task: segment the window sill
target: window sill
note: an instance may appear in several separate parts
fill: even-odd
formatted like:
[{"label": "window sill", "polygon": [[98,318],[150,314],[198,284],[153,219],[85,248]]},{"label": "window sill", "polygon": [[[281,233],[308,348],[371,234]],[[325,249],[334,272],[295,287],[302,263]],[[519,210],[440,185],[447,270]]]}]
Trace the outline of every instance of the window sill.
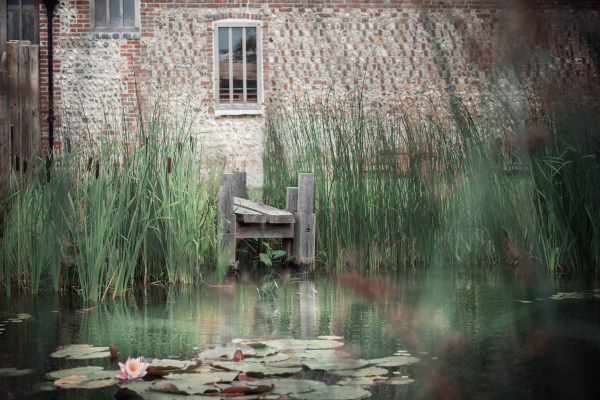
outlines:
[{"label": "window sill", "polygon": [[91,40],[112,39],[119,39],[136,40],[140,40],[140,32],[91,32]]},{"label": "window sill", "polygon": [[215,109],[215,117],[226,116],[231,116],[254,115],[263,115],[265,111],[261,108],[262,109],[245,109],[247,110],[241,109]]}]

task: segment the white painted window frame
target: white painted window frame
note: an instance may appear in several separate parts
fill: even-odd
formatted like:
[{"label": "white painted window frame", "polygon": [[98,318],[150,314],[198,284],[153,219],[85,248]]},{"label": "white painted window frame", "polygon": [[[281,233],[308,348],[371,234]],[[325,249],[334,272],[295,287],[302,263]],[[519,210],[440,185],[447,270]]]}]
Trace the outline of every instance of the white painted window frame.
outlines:
[{"label": "white painted window frame", "polygon": [[[214,80],[214,88],[215,116],[232,115],[263,115],[263,68],[262,45],[262,21],[242,19],[225,19],[213,22],[213,58],[214,64],[213,68]],[[218,36],[219,28],[236,28],[238,27],[255,27],[257,36],[256,40],[257,52],[257,103],[245,104],[220,104],[219,72],[219,52]],[[244,81],[244,87],[247,82]]]},{"label": "white painted window frame", "polygon": [[[91,32],[140,32],[140,27],[141,23],[140,16],[140,0],[134,0],[135,22],[135,27],[101,27],[99,28],[95,26],[95,0],[90,0],[90,22]],[[109,9],[109,0],[106,0],[107,6],[107,20],[111,19],[110,18]],[[122,0],[120,4],[121,6],[121,20],[123,17],[123,4]]]}]

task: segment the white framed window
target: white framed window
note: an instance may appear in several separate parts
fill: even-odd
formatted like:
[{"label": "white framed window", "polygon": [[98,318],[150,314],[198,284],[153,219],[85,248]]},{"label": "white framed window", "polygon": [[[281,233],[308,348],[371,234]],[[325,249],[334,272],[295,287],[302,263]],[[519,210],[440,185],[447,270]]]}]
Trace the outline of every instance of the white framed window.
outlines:
[{"label": "white framed window", "polygon": [[92,31],[99,32],[139,32],[140,22],[140,4],[139,0],[90,0],[90,22]]},{"label": "white framed window", "polygon": [[215,115],[229,115],[262,114],[262,94],[263,90],[262,67],[262,50],[261,21],[228,19],[213,22],[214,36],[214,48]]}]

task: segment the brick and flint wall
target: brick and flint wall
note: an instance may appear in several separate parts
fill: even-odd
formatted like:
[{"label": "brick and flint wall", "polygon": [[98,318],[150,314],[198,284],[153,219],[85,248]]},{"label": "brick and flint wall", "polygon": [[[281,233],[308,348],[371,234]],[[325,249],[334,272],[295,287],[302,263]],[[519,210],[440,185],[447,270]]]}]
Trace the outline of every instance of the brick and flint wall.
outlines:
[{"label": "brick and flint wall", "polygon": [[[141,30],[139,34],[91,34],[90,29],[89,0],[62,0],[57,10],[54,32],[55,101],[62,114],[69,117],[72,135],[81,136],[86,124],[92,128],[92,140],[99,140],[104,111],[125,112],[125,118],[133,126],[137,109],[136,86],[146,105],[160,99],[171,109],[180,111],[189,100],[191,110],[198,113],[192,127],[196,138],[214,154],[237,162],[249,172],[248,185],[262,185],[262,133],[264,118],[260,116],[215,117],[213,95],[213,23],[221,18],[253,19],[262,21],[263,82],[265,103],[282,104],[294,94],[307,90],[316,93],[333,85],[339,93],[363,77],[366,97],[375,100],[390,98],[416,104],[425,96],[434,97],[447,90],[470,91],[483,94],[488,86],[502,82],[512,70],[518,80],[533,86],[556,81],[572,86],[597,84],[597,69],[589,38],[581,27],[597,25],[600,2],[569,0],[560,1],[532,0],[511,1],[497,0],[297,0],[140,0]],[[47,102],[47,63],[46,16],[41,11],[42,78]],[[516,72],[504,64],[507,60],[518,65]]]}]

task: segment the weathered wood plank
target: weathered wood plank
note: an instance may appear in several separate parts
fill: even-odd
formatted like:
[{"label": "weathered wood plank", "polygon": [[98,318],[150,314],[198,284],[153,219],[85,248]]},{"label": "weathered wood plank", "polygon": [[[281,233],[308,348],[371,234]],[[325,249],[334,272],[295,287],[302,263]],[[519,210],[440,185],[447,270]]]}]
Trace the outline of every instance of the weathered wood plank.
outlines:
[{"label": "weathered wood plank", "polygon": [[8,27],[7,14],[7,1],[2,0],[4,1],[0,1],[0,54],[3,54],[7,49],[7,42],[8,38],[7,36],[8,32],[7,25]]},{"label": "weathered wood plank", "polygon": [[258,223],[247,224],[242,222],[237,222],[236,233],[236,237],[241,239],[250,238],[294,238],[294,224],[280,224]]},{"label": "weathered wood plank", "polygon": [[267,223],[267,216],[258,212],[239,206],[234,206],[234,212],[236,216],[236,221],[240,222],[249,223]]},{"label": "weathered wood plank", "polygon": [[0,196],[7,190],[10,177],[10,120],[8,80],[8,73],[4,71],[0,71]]},{"label": "weathered wood plank", "polygon": [[314,271],[315,251],[315,241],[316,219],[316,214],[312,213],[293,213],[296,219],[294,236],[294,254],[295,258],[290,261],[302,268],[307,268]]},{"label": "weathered wood plank", "polygon": [[233,191],[235,187],[235,175],[232,173],[224,173],[222,177],[222,184],[225,186],[230,187],[235,198],[235,194]]},{"label": "weathered wood plank", "polygon": [[298,206],[298,187],[287,187],[286,194],[286,207],[285,211],[292,212],[290,213],[297,212]]},{"label": "weathered wood plank", "polygon": [[219,259],[228,255],[229,255],[229,265],[231,266],[235,265],[235,230],[236,228],[235,215],[233,215],[233,196],[231,196],[230,187],[228,186],[220,186],[218,196],[218,232],[219,238],[218,251]]},{"label": "weathered wood plank", "polygon": [[314,174],[310,173],[302,173],[298,175],[298,207],[297,212],[302,213],[314,213]]},{"label": "weathered wood plank", "polygon": [[263,204],[258,203],[248,200],[235,197],[234,200],[234,204],[237,206],[241,206],[250,210],[258,212],[267,216],[267,223],[276,224],[281,224],[294,223],[295,219],[292,213],[274,208]]},{"label": "weathered wood plank", "polygon": [[29,92],[30,98],[30,104],[31,120],[30,124],[31,128],[30,147],[29,153],[31,158],[35,154],[40,157],[41,153],[41,95],[39,73],[40,69],[39,58],[39,45],[32,45],[30,48],[30,88]]},{"label": "weathered wood plank", "polygon": [[30,95],[29,91],[30,87],[30,50],[29,41],[21,41],[19,50],[20,64],[19,72],[20,90],[20,116],[21,120],[20,129],[21,142],[19,151],[20,155],[21,165],[23,168],[22,173],[24,173],[30,157],[30,138],[31,134],[30,129]]},{"label": "weathered wood plank", "polygon": [[19,99],[19,43],[15,41],[12,41],[7,43],[7,70],[9,77],[9,96],[10,118],[12,129],[9,133],[11,145],[11,170],[15,170],[18,164],[17,160],[17,156],[19,153],[19,146],[21,139],[18,135],[20,122],[19,115],[20,108]]},{"label": "weathered wood plank", "polygon": [[6,66],[7,54],[5,50],[2,54],[1,60],[0,63],[0,71],[6,71]]},{"label": "weathered wood plank", "polygon": [[234,178],[235,186],[234,197],[238,197],[240,198],[247,199],[248,198],[246,188],[246,172],[239,171],[235,171],[237,172],[234,172]]}]

